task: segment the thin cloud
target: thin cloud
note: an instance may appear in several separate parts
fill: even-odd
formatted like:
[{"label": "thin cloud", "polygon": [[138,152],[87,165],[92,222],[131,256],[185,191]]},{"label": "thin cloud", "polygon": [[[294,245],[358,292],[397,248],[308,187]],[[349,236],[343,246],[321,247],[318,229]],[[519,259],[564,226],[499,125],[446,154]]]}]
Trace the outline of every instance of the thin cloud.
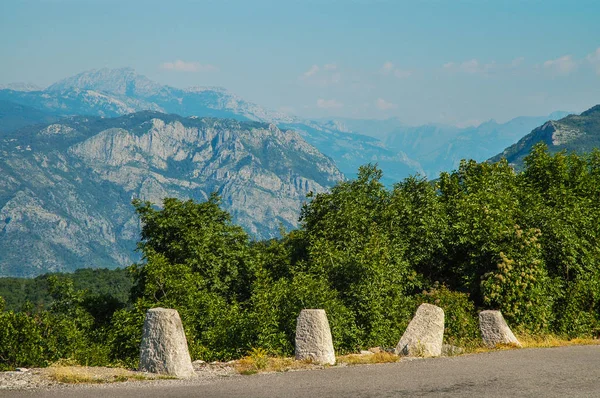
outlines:
[{"label": "thin cloud", "polygon": [[211,72],[218,71],[218,68],[216,66],[209,64],[201,64],[197,62],[186,62],[181,60],[177,60],[173,62],[166,62],[160,65],[160,69],[181,72]]},{"label": "thin cloud", "polygon": [[381,69],[382,72],[384,73],[388,73],[392,71],[393,69],[393,63],[389,61],[388,61],[384,63]]},{"label": "thin cloud", "polygon": [[445,69],[450,69],[454,68],[455,64],[454,62],[448,62],[442,65],[444,66],[441,66]]},{"label": "thin cloud", "polygon": [[592,53],[588,55],[587,55],[586,59],[595,69],[597,74],[600,75],[600,47],[599,47]]},{"label": "thin cloud", "polygon": [[399,68],[396,68],[392,62],[390,61],[386,61],[382,66],[380,70],[380,74],[381,73],[384,75],[392,75],[396,77],[401,79],[409,77],[412,75],[412,71]]},{"label": "thin cloud", "polygon": [[412,75],[412,71],[397,69],[396,68],[393,72],[393,75],[398,78],[401,79],[407,78],[411,76]]},{"label": "thin cloud", "polygon": [[342,74],[338,70],[338,65],[331,63],[323,65],[321,68],[319,65],[313,65],[306,71],[300,76],[301,80],[314,85],[325,86],[333,84],[337,84],[341,82],[342,78]]},{"label": "thin cloud", "polygon": [[545,61],[543,64],[544,69],[548,70],[552,73],[556,75],[567,75],[574,71],[577,66],[577,62],[573,59],[571,55],[566,55],[559,58]]},{"label": "thin cloud", "polygon": [[339,109],[343,107],[343,103],[340,102],[334,99],[332,99],[326,100],[321,98],[317,100],[317,107],[323,109]]},{"label": "thin cloud", "polygon": [[321,69],[316,65],[312,65],[310,69],[303,73],[304,77],[310,77],[315,75]]},{"label": "thin cloud", "polygon": [[519,66],[524,62],[525,58],[523,57],[519,57],[514,59],[513,59],[510,65],[513,68],[515,68]]},{"label": "thin cloud", "polygon": [[448,62],[442,65],[442,68],[450,72],[457,72],[469,74],[480,74],[487,75],[488,73],[503,67],[502,65],[499,65],[494,61],[487,63],[481,63],[478,59],[472,58],[474,59],[467,60],[460,63],[452,62]]},{"label": "thin cloud", "polygon": [[387,110],[393,109],[397,107],[397,105],[387,101],[381,98],[378,98],[375,104],[377,108],[384,111]]},{"label": "thin cloud", "polygon": [[472,74],[477,73],[480,71],[480,67],[479,62],[477,59],[471,59],[460,64],[460,70],[466,73],[468,73]]}]

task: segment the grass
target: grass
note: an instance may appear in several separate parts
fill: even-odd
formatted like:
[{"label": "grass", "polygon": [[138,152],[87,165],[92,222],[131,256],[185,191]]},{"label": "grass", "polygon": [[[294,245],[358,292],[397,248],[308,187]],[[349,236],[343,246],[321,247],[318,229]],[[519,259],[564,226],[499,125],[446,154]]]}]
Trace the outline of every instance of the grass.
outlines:
[{"label": "grass", "polygon": [[93,375],[90,371],[83,367],[69,366],[58,366],[56,367],[51,367],[49,375],[50,379],[54,380],[61,383],[73,384],[88,383],[103,383],[104,381],[100,378]]},{"label": "grass", "polygon": [[258,361],[250,355],[237,361],[234,366],[237,372],[243,375],[250,375],[265,372],[283,372],[295,370],[310,369],[322,368],[323,366],[314,363],[310,361],[297,361],[293,358],[289,357],[267,357],[265,361],[262,359]]},{"label": "grass", "polygon": [[580,338],[568,339],[553,335],[535,336],[522,334],[517,337],[524,348],[542,348],[559,347],[579,345],[600,345],[600,340],[591,338]]},{"label": "grass", "polygon": [[[318,369],[328,367],[331,365],[321,365],[314,363],[310,360],[298,361],[291,357],[270,357],[266,355],[266,352],[253,350],[248,356],[236,361],[234,366],[237,372],[243,375],[249,375],[266,372],[284,372],[296,370]],[[401,358],[393,353],[383,352],[379,352],[371,355],[351,354],[336,357],[337,365],[353,365],[383,363],[398,362]]]},{"label": "grass", "polygon": [[92,384],[122,382],[138,380],[146,380],[158,378],[166,378],[160,376],[156,377],[148,376],[124,369],[118,368],[102,368],[70,365],[66,366],[62,365],[52,365],[49,369],[48,377],[53,380],[61,383],[72,384],[79,384],[83,383]]},{"label": "grass", "polygon": [[465,347],[465,353],[481,353],[493,351],[523,348],[545,348],[562,347],[580,345],[600,345],[600,340],[592,338],[577,338],[571,339],[551,334],[543,335],[517,334],[516,336],[522,347],[519,347],[515,344],[498,344],[495,348],[490,348],[486,346],[480,341],[468,343]]},{"label": "grass", "polygon": [[356,365],[367,364],[386,363],[397,362],[401,360],[401,357],[392,353],[388,352],[380,351],[382,352],[375,353],[371,355],[351,354],[346,355],[337,357],[337,364]]}]

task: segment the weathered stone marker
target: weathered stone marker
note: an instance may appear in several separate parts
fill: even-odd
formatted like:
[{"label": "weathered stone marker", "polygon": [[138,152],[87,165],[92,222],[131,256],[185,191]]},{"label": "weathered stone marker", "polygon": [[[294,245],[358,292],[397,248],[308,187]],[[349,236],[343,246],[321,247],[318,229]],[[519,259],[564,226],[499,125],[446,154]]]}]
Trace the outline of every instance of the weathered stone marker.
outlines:
[{"label": "weathered stone marker", "polygon": [[521,347],[521,345],[508,326],[500,311],[488,310],[479,313],[479,324],[484,344],[492,348],[499,344],[514,344]]},{"label": "weathered stone marker", "polygon": [[443,309],[434,305],[424,303],[420,305],[415,314],[401,338],[395,350],[396,355],[409,356],[435,357],[441,355],[443,342],[444,328],[444,313]]},{"label": "weathered stone marker", "polygon": [[321,309],[303,309],[300,313],[297,319],[296,335],[295,342],[295,356],[296,360],[304,360],[309,359],[316,363],[323,364],[335,364],[336,360],[329,323],[325,311]]},{"label": "weathered stone marker", "polygon": [[140,353],[140,365],[139,370],[154,373],[170,375],[183,378],[194,376],[194,371],[188,349],[187,340],[185,335],[180,317],[176,309],[154,308],[147,311],[143,329],[143,334]]}]

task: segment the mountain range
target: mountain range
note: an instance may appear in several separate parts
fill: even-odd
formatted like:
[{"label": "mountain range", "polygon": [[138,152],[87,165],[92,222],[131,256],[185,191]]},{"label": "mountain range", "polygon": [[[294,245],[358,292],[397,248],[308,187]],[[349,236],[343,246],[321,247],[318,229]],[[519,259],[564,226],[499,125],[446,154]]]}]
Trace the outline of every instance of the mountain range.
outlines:
[{"label": "mountain range", "polygon": [[556,120],[568,115],[568,112],[557,111],[545,116],[523,116],[515,118],[504,123],[499,123],[493,120],[474,126],[461,128],[454,126],[439,124],[430,124],[419,126],[407,126],[396,118],[377,120],[337,119],[329,122],[345,132],[360,132],[378,139],[391,151],[404,154],[407,161],[412,161],[413,167],[429,178],[435,178],[443,171],[447,171],[457,168],[461,159],[473,159],[479,161],[484,161],[495,155],[501,150],[511,145],[537,127],[550,120]]},{"label": "mountain range", "polygon": [[159,204],[166,196],[204,200],[214,190],[221,195],[224,207],[254,238],[261,239],[278,236],[279,228],[296,228],[300,208],[308,192],[324,192],[346,177],[352,177],[363,163],[377,163],[384,171],[384,182],[389,186],[415,173],[435,178],[440,171],[455,168],[462,157],[483,161],[525,136],[520,142],[500,153],[517,165],[532,145],[540,140],[551,142],[557,148],[582,150],[596,143],[598,109],[594,108],[578,116],[561,112],[541,117],[520,117],[502,124],[491,121],[475,127],[461,128],[443,125],[406,126],[397,119],[377,120],[338,119],[311,120],[274,112],[240,98],[224,89],[216,87],[180,89],[156,83],[128,68],[88,71],[58,82],[44,89],[31,85],[13,85],[0,90],[0,276],[32,276],[51,271],[69,271],[84,267],[124,267],[137,259],[134,249],[139,236],[139,225],[131,204],[133,197]]},{"label": "mountain range", "polygon": [[502,124],[492,120],[475,127],[460,128],[441,124],[431,124],[419,126],[409,126],[394,118],[384,120],[350,119],[309,120],[269,110],[239,97],[220,87],[195,87],[181,89],[154,82],[130,68],[112,69],[103,68],[84,72],[62,80],[43,89],[31,84],[20,84],[0,86],[0,101],[6,101],[33,108],[53,116],[86,115],[113,117],[139,111],[150,110],[189,116],[229,118],[274,123],[283,130],[294,129],[309,143],[334,160],[339,169],[348,177],[353,177],[361,165],[368,163],[377,163],[384,172],[384,183],[390,186],[411,174],[420,174],[434,179],[441,171],[456,168],[461,159],[468,158],[483,161],[496,154],[544,122],[566,116],[568,112],[556,112],[549,115],[533,117],[519,117]]},{"label": "mountain range", "polygon": [[382,142],[367,135],[344,132],[318,122],[287,115],[280,112],[271,111],[251,102],[246,101],[222,88],[216,87],[195,87],[181,89],[159,84],[137,73],[132,68],[110,69],[103,69],[87,71],[60,81],[42,90],[28,90],[22,91],[9,88],[0,89],[0,101],[7,101],[37,109],[56,116],[89,115],[108,117],[113,117],[139,111],[150,110],[187,116],[226,118],[273,123],[285,130],[294,129],[309,143],[334,160],[342,172],[349,177],[356,173],[359,166],[368,163],[378,163],[384,169],[388,185],[398,181],[411,174],[424,171],[404,154],[386,147]]}]

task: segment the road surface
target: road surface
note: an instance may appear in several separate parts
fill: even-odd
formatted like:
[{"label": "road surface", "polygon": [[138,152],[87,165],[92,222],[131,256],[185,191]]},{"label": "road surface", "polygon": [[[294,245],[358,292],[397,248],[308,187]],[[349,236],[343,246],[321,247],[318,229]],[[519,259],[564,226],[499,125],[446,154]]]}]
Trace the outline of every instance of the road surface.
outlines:
[{"label": "road surface", "polygon": [[0,397],[23,398],[27,397],[72,398],[77,397],[126,398],[141,397],[145,398],[196,397],[294,397],[420,397],[424,396],[441,397],[600,397],[600,346],[576,346],[557,348],[511,350],[446,358],[407,360],[399,363],[337,367],[321,370],[230,377],[207,381],[175,381],[139,384],[117,384],[83,387],[73,387],[41,391],[0,391]]}]

